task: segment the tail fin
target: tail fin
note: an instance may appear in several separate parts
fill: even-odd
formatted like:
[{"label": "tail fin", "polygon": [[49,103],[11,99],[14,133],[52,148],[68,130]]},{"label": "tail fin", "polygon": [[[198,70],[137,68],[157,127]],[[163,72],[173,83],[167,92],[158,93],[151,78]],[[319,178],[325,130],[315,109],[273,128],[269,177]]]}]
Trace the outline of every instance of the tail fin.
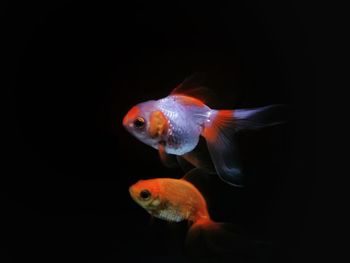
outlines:
[{"label": "tail fin", "polygon": [[233,111],[234,127],[235,131],[246,129],[256,129],[281,124],[285,122],[284,117],[281,115],[284,114],[284,109],[286,109],[285,105],[278,104],[272,105],[262,107],[247,109],[237,109]]},{"label": "tail fin", "polygon": [[249,109],[226,110],[212,111],[209,121],[206,125],[202,134],[206,140],[210,154],[216,170],[221,179],[230,184],[236,186],[242,186],[243,182],[243,175],[240,168],[240,164],[237,147],[235,146],[234,133],[243,129],[255,129],[277,124],[282,123],[280,115],[282,106],[280,105],[273,105],[259,108]]},{"label": "tail fin", "polygon": [[250,238],[248,236],[241,232],[231,224],[225,223],[217,223],[210,220],[202,220],[202,221],[193,225],[189,230],[186,240],[186,254],[195,262],[256,262],[265,254],[264,250],[268,249],[268,246],[261,245],[262,243],[257,242]]}]

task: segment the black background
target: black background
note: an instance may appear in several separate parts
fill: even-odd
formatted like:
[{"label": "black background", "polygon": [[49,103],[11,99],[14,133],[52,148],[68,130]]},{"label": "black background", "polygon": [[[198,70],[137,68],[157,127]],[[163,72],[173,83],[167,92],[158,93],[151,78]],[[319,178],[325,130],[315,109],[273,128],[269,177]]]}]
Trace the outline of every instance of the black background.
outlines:
[{"label": "black background", "polygon": [[217,97],[210,106],[214,108],[239,108],[281,103],[290,105],[289,123],[256,133],[250,132],[240,135],[239,140],[249,182],[247,188],[239,190],[226,185],[217,178],[212,178],[211,187],[203,187],[213,220],[236,223],[261,236],[275,240],[276,248],[267,261],[290,262],[308,261],[331,254],[329,243],[336,243],[327,237],[328,225],[323,216],[332,213],[323,206],[332,189],[319,187],[319,182],[325,186],[330,180],[324,180],[322,175],[329,172],[324,169],[315,170],[326,159],[318,159],[320,144],[325,150],[326,142],[315,139],[315,123],[322,119],[314,104],[322,103],[322,85],[327,71],[318,71],[326,53],[320,51],[318,12],[311,3],[268,1],[229,1],[221,4],[172,2],[160,4],[145,2],[141,4],[86,2],[45,1],[32,3],[10,2],[5,10],[6,72],[9,82],[7,86],[4,151],[5,155],[1,198],[4,203],[2,210],[5,218],[2,251],[3,262],[22,262],[31,260],[37,262],[67,261],[72,262],[187,262],[182,249],[187,224],[172,225],[152,218],[132,201],[127,188],[139,179],[159,177],[182,177],[181,169],[167,169],[160,164],[156,151],[138,141],[125,131],[121,124],[124,115],[134,104],[150,99],[164,97],[185,78],[197,71],[206,72],[209,86]]}]

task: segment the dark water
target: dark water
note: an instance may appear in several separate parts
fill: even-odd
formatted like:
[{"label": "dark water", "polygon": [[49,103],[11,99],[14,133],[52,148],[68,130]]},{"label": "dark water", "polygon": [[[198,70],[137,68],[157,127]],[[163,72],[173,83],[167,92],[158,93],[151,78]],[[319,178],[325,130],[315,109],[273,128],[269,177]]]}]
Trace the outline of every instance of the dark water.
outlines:
[{"label": "dark water", "polygon": [[174,86],[197,70],[207,72],[207,83],[217,96],[209,106],[216,108],[233,108],[254,107],[277,103],[290,104],[292,113],[287,117],[290,123],[258,132],[246,132],[238,136],[248,182],[247,188],[240,190],[229,186],[214,177],[209,187],[203,187],[213,220],[235,223],[261,238],[274,241],[272,253],[262,253],[262,262],[298,262],[314,259],[316,253],[321,259],[327,251],[318,248],[327,246],[319,237],[320,219],[323,215],[319,196],[324,196],[314,184],[316,175],[329,172],[313,170],[323,159],[310,163],[322,141],[316,141],[313,130],[306,125],[319,122],[320,116],[311,111],[306,113],[303,102],[312,103],[318,98],[314,93],[318,77],[315,34],[319,31],[311,3],[241,1],[219,4],[194,3],[132,4],[120,3],[43,1],[39,2],[11,2],[6,5],[6,52],[9,58],[5,73],[9,80],[9,97],[6,101],[6,135],[3,149],[5,154],[1,187],[2,213],[5,218],[1,262],[190,262],[183,249],[187,224],[173,225],[153,219],[132,201],[127,188],[139,179],[162,177],[180,178],[183,174],[179,168],[167,169],[160,164],[156,151],[134,139],[121,125],[122,118],[129,108],[140,101],[166,96]]}]

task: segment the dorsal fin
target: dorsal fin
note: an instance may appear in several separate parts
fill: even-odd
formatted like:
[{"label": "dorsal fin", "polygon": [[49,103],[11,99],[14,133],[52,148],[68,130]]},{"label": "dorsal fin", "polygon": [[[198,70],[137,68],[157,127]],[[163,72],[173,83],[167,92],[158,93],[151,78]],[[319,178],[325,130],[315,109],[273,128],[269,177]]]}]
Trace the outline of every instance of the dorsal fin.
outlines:
[{"label": "dorsal fin", "polygon": [[205,78],[204,73],[198,72],[193,74],[187,78],[181,83],[173,89],[170,95],[182,95],[195,98],[206,103],[207,103],[208,99],[213,95],[211,90],[204,86]]},{"label": "dorsal fin", "polygon": [[186,173],[181,179],[189,182],[198,188],[201,189],[205,188],[207,182],[208,184],[209,182],[210,174],[205,169],[197,168],[193,168],[193,169]]}]

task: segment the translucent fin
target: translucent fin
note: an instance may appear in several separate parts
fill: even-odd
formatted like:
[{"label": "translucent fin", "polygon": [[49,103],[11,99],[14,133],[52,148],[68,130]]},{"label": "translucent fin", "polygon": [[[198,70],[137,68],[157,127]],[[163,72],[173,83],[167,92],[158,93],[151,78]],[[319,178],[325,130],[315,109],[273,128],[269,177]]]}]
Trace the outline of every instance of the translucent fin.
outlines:
[{"label": "translucent fin", "polygon": [[205,170],[209,173],[216,173],[216,171],[210,156],[208,149],[207,144],[204,138],[200,136],[200,139],[195,149],[190,152],[183,155],[182,156],[184,159],[194,166],[198,168],[201,168]]},{"label": "translucent fin", "polygon": [[269,126],[285,123],[285,116],[282,116],[285,114],[286,106],[284,105],[278,104],[276,105],[271,105],[257,108],[245,109],[238,109],[234,110],[234,126],[236,131],[247,129],[257,129]]},{"label": "translucent fin", "polygon": [[191,183],[202,192],[203,189],[205,189],[209,182],[210,176],[210,175],[207,171],[200,168],[194,168],[187,173],[180,179],[185,180]]},{"label": "translucent fin", "polygon": [[255,262],[265,256],[261,253],[269,249],[269,247],[259,244],[250,236],[236,226],[228,223],[217,223],[207,219],[194,223],[190,229],[186,238],[186,252],[194,262]]},{"label": "translucent fin", "polygon": [[202,135],[206,140],[210,155],[216,170],[220,178],[227,183],[236,186],[243,186],[243,175],[240,168],[239,162],[239,158],[237,148],[235,144],[234,138],[235,126],[234,111],[228,110],[220,110],[213,113],[213,118],[211,122],[204,130]]},{"label": "translucent fin", "polygon": [[207,141],[208,148],[216,170],[221,179],[232,185],[238,186],[242,186],[243,182],[243,175],[241,171],[240,166],[238,150],[235,143],[234,133],[240,130],[249,129],[257,129],[273,125],[284,123],[284,110],[286,109],[285,105],[271,105],[263,107],[248,109],[224,110],[212,111],[212,117],[210,118],[210,122],[205,128],[202,135]]},{"label": "translucent fin", "polygon": [[209,89],[203,85],[205,81],[205,78],[204,73],[198,72],[193,74],[187,78],[175,88],[173,90],[170,94],[171,95],[183,95],[191,97],[196,98],[206,103],[208,100],[213,94],[213,92]]},{"label": "translucent fin", "polygon": [[178,166],[178,165],[177,161],[176,156],[172,155],[166,153],[165,149],[164,144],[160,143],[158,146],[158,150],[161,162],[162,162],[164,166],[171,168]]},{"label": "translucent fin", "polygon": [[188,172],[194,168],[196,168],[193,165],[184,158],[181,156],[176,156],[177,160],[178,163],[181,168],[184,172]]}]

